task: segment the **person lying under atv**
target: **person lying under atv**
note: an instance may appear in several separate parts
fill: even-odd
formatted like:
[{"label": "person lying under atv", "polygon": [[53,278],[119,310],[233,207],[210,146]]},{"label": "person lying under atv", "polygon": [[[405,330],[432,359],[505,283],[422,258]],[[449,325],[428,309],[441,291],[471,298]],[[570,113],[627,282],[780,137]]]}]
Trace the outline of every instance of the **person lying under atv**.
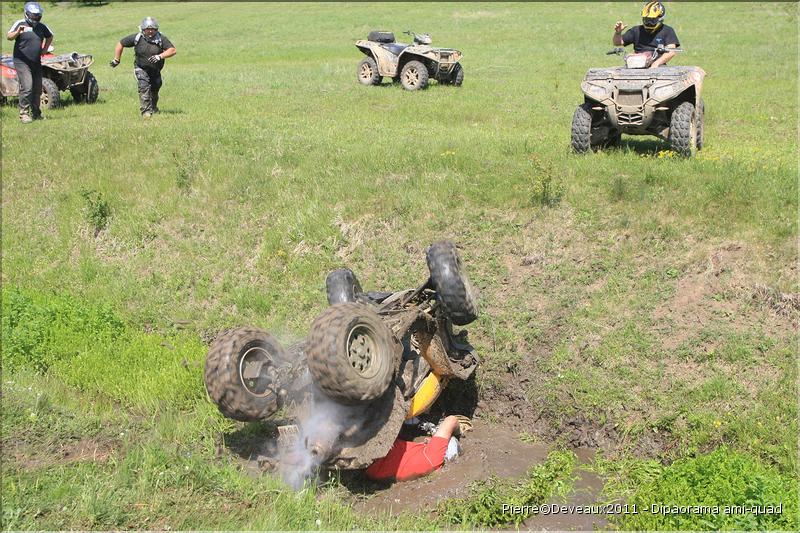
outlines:
[{"label": "person lying under atv", "polygon": [[[642,12],[642,25],[631,28],[623,34],[622,32],[626,27],[622,20],[615,23],[612,43],[616,46],[623,46],[634,45],[634,53],[655,51],[660,46],[667,48],[678,48],[680,44],[674,29],[662,23],[666,13],[665,8],[661,2],[653,1],[645,3]],[[656,68],[666,64],[675,56],[675,52],[662,54],[653,61],[649,68]]]},{"label": "person lying under atv", "polygon": [[366,470],[366,474],[369,479],[376,481],[404,481],[416,479],[427,475],[440,468],[444,463],[457,457],[460,452],[460,447],[454,434],[460,436],[473,427],[468,417],[451,415],[446,418],[439,424],[431,438],[419,443],[398,437],[387,455],[374,461]]}]

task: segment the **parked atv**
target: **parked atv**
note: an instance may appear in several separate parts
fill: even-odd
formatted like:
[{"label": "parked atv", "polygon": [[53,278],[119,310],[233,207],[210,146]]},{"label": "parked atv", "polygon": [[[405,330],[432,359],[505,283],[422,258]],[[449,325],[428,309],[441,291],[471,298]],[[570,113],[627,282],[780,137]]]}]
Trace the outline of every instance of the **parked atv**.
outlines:
[{"label": "parked atv", "polygon": [[413,45],[396,42],[393,32],[377,31],[370,32],[367,40],[358,40],[354,45],[367,56],[358,64],[357,75],[359,82],[365,85],[380,85],[384,76],[400,82],[405,89],[413,91],[427,88],[431,77],[442,84],[460,86],[463,82],[464,74],[463,67],[459,62],[462,56],[461,52],[455,49],[430,47],[431,37],[427,34],[417,34],[409,30],[404,33],[413,37]]},{"label": "parked atv", "polygon": [[476,299],[454,244],[441,240],[427,250],[429,277],[420,287],[394,292],[363,292],[355,274],[347,268],[331,272],[325,280],[329,305],[313,322],[307,339],[286,349],[271,335],[257,328],[239,328],[222,333],[212,344],[206,359],[204,379],[208,394],[225,416],[242,422],[280,418],[279,434],[301,436],[300,449],[316,458],[316,465],[346,469],[361,469],[388,453],[404,421],[427,411],[451,379],[468,379],[478,364],[478,356],[466,339],[466,331],[454,334],[453,325],[465,326],[477,318]]},{"label": "parked atv", "polygon": [[[704,103],[701,95],[705,72],[701,67],[671,66],[648,68],[658,56],[667,52],[683,52],[679,49],[668,49],[661,46],[652,51],[624,55],[625,67],[589,69],[581,85],[585,102],[575,110],[572,123],[571,146],[575,152],[582,153],[605,146],[619,144],[622,133],[634,135],[654,135],[669,142],[673,151],[688,158],[703,147]],[[616,47],[607,54],[624,54],[624,49]]]},{"label": "parked atv", "polygon": [[[95,103],[99,94],[99,87],[97,81],[89,69],[93,62],[92,56],[75,53],[56,56],[49,53],[42,56],[42,90],[40,102],[40,107],[44,109],[51,109],[59,107],[61,103],[60,91],[69,90],[75,102]],[[0,63],[0,94],[4,102],[6,98],[19,96],[19,84],[12,56],[7,54],[3,54]]]}]

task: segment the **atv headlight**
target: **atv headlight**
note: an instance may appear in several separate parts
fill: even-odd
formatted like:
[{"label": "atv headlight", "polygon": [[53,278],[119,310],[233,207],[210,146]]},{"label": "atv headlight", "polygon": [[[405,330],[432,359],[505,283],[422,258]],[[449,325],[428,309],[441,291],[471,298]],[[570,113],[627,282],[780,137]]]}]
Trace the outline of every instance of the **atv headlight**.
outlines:
[{"label": "atv headlight", "polygon": [[677,88],[678,84],[676,83],[671,83],[666,85],[661,86],[654,89],[652,94],[653,98],[660,100],[666,99],[673,95]]},{"label": "atv headlight", "polygon": [[598,100],[605,99],[610,93],[608,89],[605,86],[586,83],[584,87],[584,91],[590,96]]}]

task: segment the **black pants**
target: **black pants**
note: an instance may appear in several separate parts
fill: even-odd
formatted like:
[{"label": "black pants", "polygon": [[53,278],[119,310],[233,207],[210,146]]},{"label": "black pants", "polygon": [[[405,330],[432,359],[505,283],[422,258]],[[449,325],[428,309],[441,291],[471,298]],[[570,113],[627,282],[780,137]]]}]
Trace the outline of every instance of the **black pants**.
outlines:
[{"label": "black pants", "polygon": [[40,101],[42,89],[42,69],[41,64],[32,64],[15,58],[13,61],[16,70],[19,83],[19,102],[20,116],[27,115],[37,118],[41,116],[40,105]]},{"label": "black pants", "polygon": [[138,86],[138,90],[140,101],[140,112],[143,114],[147,112],[154,113],[158,111],[157,105],[159,97],[158,93],[162,85],[162,79],[159,71],[148,71],[139,67],[135,67],[134,71]]}]

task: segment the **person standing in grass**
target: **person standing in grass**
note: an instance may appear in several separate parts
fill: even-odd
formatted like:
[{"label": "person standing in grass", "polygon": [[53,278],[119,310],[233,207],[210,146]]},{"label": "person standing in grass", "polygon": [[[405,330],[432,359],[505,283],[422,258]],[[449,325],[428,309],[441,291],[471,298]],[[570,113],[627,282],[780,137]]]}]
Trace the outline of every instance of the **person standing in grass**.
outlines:
[{"label": "person standing in grass", "polygon": [[[659,1],[649,1],[643,6],[642,15],[642,25],[631,28],[626,33],[622,33],[626,26],[622,21],[616,21],[614,28],[614,33],[612,37],[613,46],[623,46],[634,45],[634,52],[647,52],[655,50],[660,46],[667,48],[677,48],[681,45],[673,28],[662,23],[666,14],[665,6]],[[674,52],[667,52],[656,58],[649,68],[656,68],[665,64],[677,54]]]},{"label": "person standing in grass", "polygon": [[13,61],[17,74],[19,85],[19,116],[22,123],[26,124],[42,117],[40,109],[40,101],[42,89],[42,74],[41,55],[47,52],[53,39],[53,34],[47,26],[41,22],[44,11],[38,2],[29,2],[24,5],[24,18],[15,22],[7,33],[7,40],[14,40]]},{"label": "person standing in grass", "polygon": [[119,65],[123,49],[129,47],[133,47],[135,52],[134,71],[137,80],[140,103],[140,112],[144,118],[148,118],[159,111],[158,107],[159,91],[162,85],[161,71],[167,58],[172,57],[177,53],[176,49],[169,39],[159,32],[158,22],[153,17],[146,17],[142,22],[139,33],[130,35],[123,38],[117,43],[113,58],[109,64],[113,68]]}]

